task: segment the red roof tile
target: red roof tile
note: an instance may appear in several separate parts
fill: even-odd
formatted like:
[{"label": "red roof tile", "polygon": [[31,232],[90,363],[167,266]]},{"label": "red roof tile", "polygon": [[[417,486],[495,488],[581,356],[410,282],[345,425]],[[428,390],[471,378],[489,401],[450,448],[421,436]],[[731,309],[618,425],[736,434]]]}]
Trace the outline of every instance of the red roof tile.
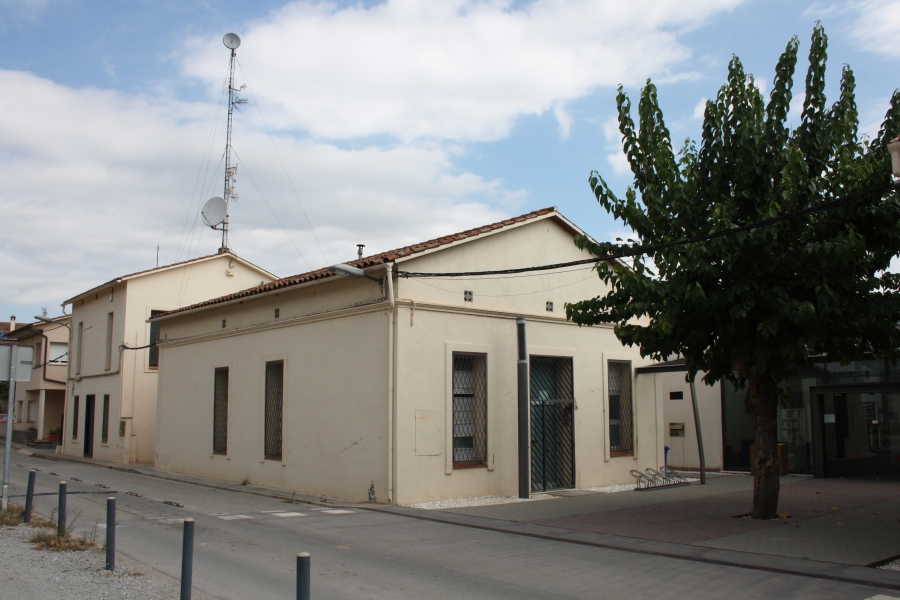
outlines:
[{"label": "red roof tile", "polygon": [[[532,212],[510,219],[411,245],[344,263],[359,268],[368,268],[384,264],[419,253],[490,232],[533,219],[555,212],[555,206]],[[302,284],[335,276],[326,268],[278,279],[272,282],[160,314],[155,317],[157,319],[203,307],[224,303]]]}]

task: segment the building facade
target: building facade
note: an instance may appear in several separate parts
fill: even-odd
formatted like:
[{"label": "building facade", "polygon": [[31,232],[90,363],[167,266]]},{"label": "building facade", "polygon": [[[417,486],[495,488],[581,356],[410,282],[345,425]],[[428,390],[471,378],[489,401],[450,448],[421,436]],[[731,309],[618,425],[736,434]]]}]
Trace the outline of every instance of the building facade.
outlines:
[{"label": "building facade", "polygon": [[14,431],[13,440],[17,442],[50,446],[60,443],[63,424],[68,356],[68,327],[71,320],[67,315],[53,319],[54,323],[39,322],[19,324],[5,335],[7,340],[14,340],[19,346],[31,346],[34,350],[31,381],[19,381],[16,386]]},{"label": "building facade", "polygon": [[529,373],[531,490],[582,488],[634,481],[629,471],[663,464],[662,407],[653,396],[635,395],[634,369],[646,363],[635,349],[622,347],[610,326],[580,327],[565,320],[565,303],[602,295],[606,288],[590,267],[534,273],[526,277],[459,278],[420,278],[408,273],[465,272],[555,263],[590,258],[572,243],[580,230],[552,208],[514,219],[350,262],[373,279],[342,279],[324,268],[151,318],[161,326],[156,466],[160,469],[348,499],[403,503],[485,495],[514,495],[518,492],[517,355],[516,318],[525,317]]},{"label": "building facade", "polygon": [[223,253],[165,266],[117,278],[67,300],[64,304],[71,306],[70,354],[63,440],[63,453],[109,461],[151,463],[154,457],[156,417],[156,393],[159,355],[156,343],[159,329],[146,321],[152,315],[275,279],[270,273],[230,253]]}]

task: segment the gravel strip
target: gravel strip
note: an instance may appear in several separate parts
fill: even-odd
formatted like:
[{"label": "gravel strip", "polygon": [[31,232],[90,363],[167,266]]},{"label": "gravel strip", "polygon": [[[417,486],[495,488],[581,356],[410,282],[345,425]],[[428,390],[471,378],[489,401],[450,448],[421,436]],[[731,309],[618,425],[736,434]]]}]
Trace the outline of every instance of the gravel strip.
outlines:
[{"label": "gravel strip", "polygon": [[900,571],[900,559],[895,559],[895,560],[878,566],[877,568],[880,569],[895,571]]},{"label": "gravel strip", "polygon": [[636,488],[636,484],[614,484],[609,486],[586,488],[586,491],[598,492],[603,493],[614,493],[626,491],[632,491]]},{"label": "gravel strip", "polygon": [[118,568],[112,573],[105,571],[105,555],[100,551],[76,551],[60,552],[35,550],[29,541],[35,532],[35,528],[25,525],[16,527],[0,527],[0,597],[19,600],[44,600],[51,598],[55,600],[112,599],[170,600],[179,598],[179,592],[171,583],[158,580],[129,568]]},{"label": "gravel strip", "polygon": [[436,510],[450,508],[458,508],[504,504],[555,499],[555,497],[548,494],[533,494],[531,498],[523,499],[516,496],[503,497],[493,496],[485,496],[472,498],[458,499],[452,499],[408,505],[409,507],[430,510]]}]

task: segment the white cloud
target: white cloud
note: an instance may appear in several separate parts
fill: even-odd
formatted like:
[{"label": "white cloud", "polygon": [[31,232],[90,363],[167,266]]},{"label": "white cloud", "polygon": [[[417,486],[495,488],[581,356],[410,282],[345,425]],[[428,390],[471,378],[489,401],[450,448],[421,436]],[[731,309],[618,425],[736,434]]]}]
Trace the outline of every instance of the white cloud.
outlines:
[{"label": "white cloud", "polygon": [[697,104],[694,108],[692,117],[696,120],[702,120],[705,115],[705,111],[708,100],[707,98],[701,98]]},{"label": "white cloud", "polygon": [[[0,96],[0,180],[0,209],[6,229],[0,249],[0,287],[8,304],[51,305],[117,275],[154,266],[157,242],[170,261],[216,251],[219,234],[198,225],[190,242],[180,233],[186,218],[190,230],[203,199],[221,193],[220,175],[208,174],[206,189],[192,194],[214,106],[129,96],[96,89],[74,90],[25,73],[0,70],[0,86],[17,92]],[[524,194],[455,167],[451,156],[458,150],[437,144],[344,150],[329,144],[280,136],[276,144],[330,262],[351,259],[357,243],[367,243],[367,252],[373,253],[508,217],[518,209]],[[234,145],[243,165],[237,178],[241,199],[232,209],[232,247],[241,255],[282,276],[308,269],[250,181],[254,179],[312,268],[326,264],[312,236],[269,139],[238,119]],[[212,172],[222,149],[221,133],[213,143]]]},{"label": "white cloud", "polygon": [[618,115],[612,115],[602,123],[602,127],[605,138],[607,142],[615,142],[617,145],[621,139],[621,135],[619,128]]},{"label": "white cloud", "polygon": [[631,168],[626,156],[622,151],[607,154],[607,162],[612,168],[615,174],[619,176],[627,176],[631,174]]},{"label": "white cloud", "polygon": [[[543,113],[604,85],[632,84],[652,75],[667,75],[691,53],[676,37],[715,14],[734,7],[742,0],[703,0],[687,3],[670,0],[536,0],[517,7],[509,0],[388,0],[368,8],[359,4],[342,8],[330,3],[296,2],[247,27],[239,53],[258,98],[279,128],[301,128],[320,138],[335,139],[386,134],[405,140],[428,138],[464,140],[495,140],[505,137],[519,116]],[[215,94],[221,87],[226,53],[218,36],[190,42],[184,62],[184,73],[205,80]]]},{"label": "white cloud", "polygon": [[573,121],[573,119],[562,104],[557,104],[554,110],[554,116],[556,117],[559,127],[559,132],[561,139],[565,140],[569,138]]},{"label": "white cloud", "polygon": [[851,36],[860,48],[880,54],[889,58],[900,58],[900,45],[896,44],[897,33],[900,28],[900,0],[866,0],[853,4],[858,14],[857,19],[851,24],[850,29]]},{"label": "white cloud", "polygon": [[[343,8],[327,2],[295,2],[243,27],[238,84],[247,81],[276,135],[277,146],[324,250],[318,247],[254,106],[247,107],[236,118],[234,144],[241,166],[238,187],[242,200],[231,208],[232,247],[243,256],[282,276],[354,257],[357,242],[373,253],[504,218],[521,210],[528,193],[455,166],[470,141],[503,139],[521,116],[553,112],[564,140],[576,123],[565,107],[602,86],[640,83],[647,77],[691,78],[676,68],[690,53],[677,37],[742,0],[700,0],[688,3],[672,0],[538,0],[515,4],[510,0],[387,0],[369,7],[358,4]],[[210,102],[183,102],[172,95],[189,81],[159,81],[154,96],[58,85],[29,73],[0,70],[0,88],[16,92],[0,96],[0,209],[6,229],[0,246],[2,301],[7,305],[51,305],[117,275],[154,266],[157,243],[169,262],[216,251],[219,234],[201,227],[196,216],[204,199],[221,193],[221,173],[215,167],[223,146],[221,119],[215,138],[206,143],[228,59],[219,37],[192,40],[181,52],[184,76],[209,86]],[[631,172],[619,150],[607,157],[617,175]],[[615,117],[603,130],[619,146]],[[213,150],[210,167],[197,172],[206,148]],[[273,217],[266,200],[288,232]],[[114,63],[104,65],[114,76]]]}]

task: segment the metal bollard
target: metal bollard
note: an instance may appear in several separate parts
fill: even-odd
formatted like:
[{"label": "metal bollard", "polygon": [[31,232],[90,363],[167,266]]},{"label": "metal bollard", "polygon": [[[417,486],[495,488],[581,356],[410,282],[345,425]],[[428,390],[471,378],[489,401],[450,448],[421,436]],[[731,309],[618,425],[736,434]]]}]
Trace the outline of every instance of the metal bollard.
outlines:
[{"label": "metal bollard", "polygon": [[110,496],[107,500],[107,527],[106,550],[106,570],[111,571],[115,571],[115,544],[116,522],[116,499]]},{"label": "metal bollard", "polygon": [[297,554],[297,600],[310,600],[310,555],[306,552]]},{"label": "metal bollard", "polygon": [[29,472],[25,507],[24,512],[24,523],[30,523],[33,505],[34,490],[36,477],[36,471],[32,468]]},{"label": "metal bollard", "polygon": [[194,519],[187,518],[184,522],[182,565],[180,600],[190,600],[191,596],[192,580],[192,561],[193,549],[194,527]]},{"label": "metal bollard", "polygon": [[61,539],[66,536],[66,505],[67,483],[68,482],[62,481],[59,484],[58,515],[57,514],[58,522],[58,537]]}]

